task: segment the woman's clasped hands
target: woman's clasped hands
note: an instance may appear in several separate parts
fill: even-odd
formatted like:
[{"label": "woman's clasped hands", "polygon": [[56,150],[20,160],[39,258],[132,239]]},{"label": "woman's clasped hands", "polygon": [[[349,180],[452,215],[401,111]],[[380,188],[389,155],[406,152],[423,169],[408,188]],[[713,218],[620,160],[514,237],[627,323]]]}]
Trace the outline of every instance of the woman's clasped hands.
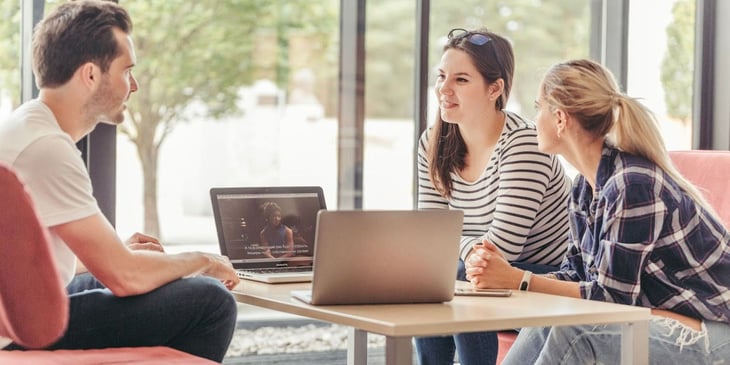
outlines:
[{"label": "woman's clasped hands", "polygon": [[481,288],[495,288],[514,289],[518,287],[523,271],[510,265],[507,261],[504,256],[495,245],[488,241],[484,240],[481,244],[474,245],[472,252],[467,258],[465,262],[467,280],[471,282],[474,287]]}]

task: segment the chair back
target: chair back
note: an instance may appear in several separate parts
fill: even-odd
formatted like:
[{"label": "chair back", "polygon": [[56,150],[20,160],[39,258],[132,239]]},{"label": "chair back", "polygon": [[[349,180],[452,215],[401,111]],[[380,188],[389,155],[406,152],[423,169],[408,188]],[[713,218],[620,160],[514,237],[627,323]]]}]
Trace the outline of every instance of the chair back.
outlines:
[{"label": "chair back", "polygon": [[33,203],[24,186],[15,173],[7,166],[0,164],[0,237],[0,336],[11,338],[16,343],[28,348],[40,348],[50,345],[64,333],[68,319],[68,297],[53,260],[47,232],[38,219]]},{"label": "chair back", "polygon": [[726,191],[730,185],[730,151],[690,150],[692,151],[670,151],[669,154],[675,166],[684,177],[698,187],[710,204],[717,212],[726,227],[730,227],[730,194]]}]

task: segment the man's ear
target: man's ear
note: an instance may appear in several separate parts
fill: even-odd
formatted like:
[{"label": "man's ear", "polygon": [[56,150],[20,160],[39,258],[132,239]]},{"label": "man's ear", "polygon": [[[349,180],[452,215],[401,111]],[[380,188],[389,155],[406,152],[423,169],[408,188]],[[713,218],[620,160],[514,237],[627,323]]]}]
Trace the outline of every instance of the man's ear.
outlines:
[{"label": "man's ear", "polygon": [[92,62],[87,62],[81,65],[77,71],[77,77],[79,77],[82,84],[89,89],[93,89],[97,86],[101,79],[101,70],[97,65]]}]

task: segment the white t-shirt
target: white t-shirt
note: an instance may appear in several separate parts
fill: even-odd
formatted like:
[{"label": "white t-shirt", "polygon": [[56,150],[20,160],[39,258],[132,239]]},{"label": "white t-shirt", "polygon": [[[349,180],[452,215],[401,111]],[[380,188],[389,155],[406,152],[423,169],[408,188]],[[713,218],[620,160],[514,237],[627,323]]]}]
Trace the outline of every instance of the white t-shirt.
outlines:
[{"label": "white t-shirt", "polygon": [[[0,124],[0,160],[11,166],[25,184],[36,207],[41,223],[47,228],[88,217],[100,212],[97,202],[93,196],[90,178],[80,153],[70,136],[61,130],[53,113],[42,101],[36,99],[26,103],[13,112],[9,119]],[[50,237],[55,260],[63,283],[68,284],[73,277],[76,267],[76,257],[60,237],[51,232]]]}]

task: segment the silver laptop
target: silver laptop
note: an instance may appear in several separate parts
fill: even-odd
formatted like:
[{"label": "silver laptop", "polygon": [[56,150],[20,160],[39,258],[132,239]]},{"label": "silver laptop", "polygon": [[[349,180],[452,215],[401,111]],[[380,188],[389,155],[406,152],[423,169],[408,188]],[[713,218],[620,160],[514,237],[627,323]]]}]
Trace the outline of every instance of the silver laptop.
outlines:
[{"label": "silver laptop", "polygon": [[312,270],[316,222],[318,210],[326,209],[322,187],[237,187],[233,188],[211,188],[210,193],[221,253],[230,259],[240,278],[270,283],[308,282],[312,280]]},{"label": "silver laptop", "polygon": [[463,212],[458,210],[424,210],[420,211],[320,211],[318,215],[314,263],[314,276],[311,291],[291,291],[295,298],[314,305],[427,303],[450,301],[454,294],[459,242],[462,228]]}]

